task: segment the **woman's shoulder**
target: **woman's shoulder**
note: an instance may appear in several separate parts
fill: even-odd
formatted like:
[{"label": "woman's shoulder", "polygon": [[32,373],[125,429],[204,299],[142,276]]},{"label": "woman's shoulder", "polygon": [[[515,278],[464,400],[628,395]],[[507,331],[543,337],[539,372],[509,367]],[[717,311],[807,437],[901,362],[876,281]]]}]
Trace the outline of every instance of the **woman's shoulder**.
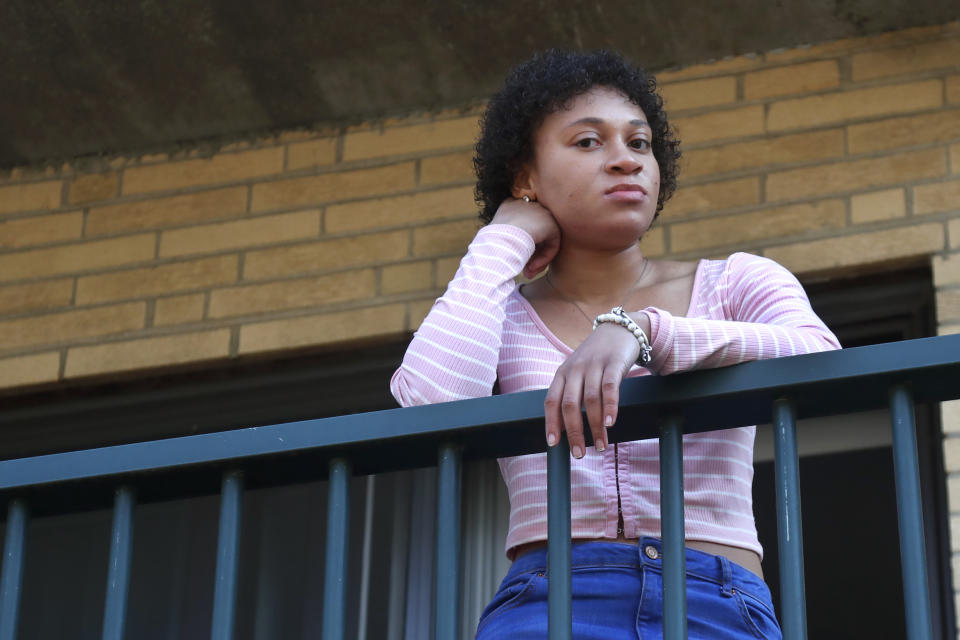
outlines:
[{"label": "woman's shoulder", "polygon": [[714,295],[719,295],[725,298],[747,290],[751,290],[768,285],[779,286],[793,283],[796,279],[788,270],[770,258],[745,252],[735,252],[724,258],[705,258],[698,262],[695,287],[693,297],[702,299]]},{"label": "woman's shoulder", "polygon": [[702,259],[699,267],[715,277],[731,277],[738,278],[746,276],[750,277],[762,272],[772,273],[781,272],[789,273],[784,267],[772,259],[755,254],[744,252],[735,252],[724,258]]}]

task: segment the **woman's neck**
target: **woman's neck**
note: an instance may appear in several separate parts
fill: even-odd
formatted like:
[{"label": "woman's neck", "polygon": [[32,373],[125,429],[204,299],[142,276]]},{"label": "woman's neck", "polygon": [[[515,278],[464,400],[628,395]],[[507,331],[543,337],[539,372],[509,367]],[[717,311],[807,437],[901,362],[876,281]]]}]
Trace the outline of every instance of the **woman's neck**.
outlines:
[{"label": "woman's neck", "polygon": [[550,282],[562,295],[591,306],[612,306],[622,304],[624,299],[636,286],[644,284],[639,280],[649,280],[650,276],[649,266],[638,244],[634,244],[622,251],[613,253],[588,250],[575,247],[565,247],[551,263],[549,273]]}]

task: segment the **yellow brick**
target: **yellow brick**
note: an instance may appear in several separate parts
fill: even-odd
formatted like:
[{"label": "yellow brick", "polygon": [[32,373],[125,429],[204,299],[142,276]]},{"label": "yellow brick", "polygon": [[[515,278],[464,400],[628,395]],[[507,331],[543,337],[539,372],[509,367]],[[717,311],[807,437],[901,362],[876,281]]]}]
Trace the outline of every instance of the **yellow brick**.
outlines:
[{"label": "yellow brick", "polygon": [[7,314],[46,309],[69,305],[73,294],[73,280],[68,278],[21,285],[16,285],[0,287],[0,313]]},{"label": "yellow brick", "polygon": [[655,222],[653,227],[649,229],[643,236],[641,240],[641,245],[644,255],[648,257],[656,257],[664,255],[666,251],[664,231],[664,227],[659,222]]},{"label": "yellow brick", "polygon": [[839,192],[863,190],[893,184],[910,182],[918,179],[939,177],[945,174],[945,155],[942,149],[930,149],[876,158],[797,169],[770,174],[767,178],[766,195],[769,201],[830,194]]},{"label": "yellow brick", "polygon": [[436,260],[437,266],[437,286],[442,288],[446,286],[454,277],[459,267],[461,257],[451,257]]},{"label": "yellow brick", "polygon": [[291,171],[335,163],[336,145],[336,138],[324,138],[300,143],[290,144],[288,148],[287,169]]},{"label": "yellow brick", "polygon": [[389,232],[354,236],[273,249],[248,252],[245,259],[243,279],[258,279],[353,267],[375,263],[395,261],[407,257],[410,231],[400,230]]},{"label": "yellow brick", "polygon": [[[960,400],[952,400],[941,403],[941,424],[945,432],[960,432]],[[960,512],[960,475],[951,478],[950,493],[951,491],[951,511],[956,511]],[[954,486],[958,492],[954,495]],[[957,508],[952,507],[956,504]]]},{"label": "yellow brick", "polygon": [[68,201],[72,204],[82,204],[105,200],[116,196],[119,184],[118,174],[114,173],[80,175],[70,184]]},{"label": "yellow brick", "polygon": [[479,221],[471,219],[427,226],[414,229],[413,236],[413,255],[418,257],[451,254],[463,255],[470,242],[477,233],[479,226]]},{"label": "yellow brick", "polygon": [[476,180],[472,161],[473,155],[470,151],[425,158],[421,160],[420,185],[433,185],[471,181]]},{"label": "yellow brick", "polygon": [[946,78],[946,88],[947,100],[949,104],[960,104],[960,75],[954,75]]},{"label": "yellow brick", "polygon": [[7,388],[49,382],[54,382],[59,378],[60,360],[60,355],[58,351],[12,358],[0,359],[0,387]]},{"label": "yellow brick", "polygon": [[433,268],[431,260],[383,267],[381,278],[381,294],[386,295],[433,289],[432,274]]},{"label": "yellow brick", "polygon": [[950,150],[950,155],[951,173],[955,175],[960,175],[960,143],[951,145]]},{"label": "yellow brick", "polygon": [[661,92],[666,108],[672,111],[697,108],[736,102],[736,79],[731,76],[720,77],[665,85],[661,87]]},{"label": "yellow brick", "polygon": [[278,147],[239,153],[220,154],[210,158],[196,159],[146,166],[129,168],[124,171],[122,191],[125,195],[177,189],[218,183],[239,181],[282,173],[283,166],[283,147]]},{"label": "yellow brick", "polygon": [[952,39],[916,44],[911,46],[872,51],[855,54],[851,59],[852,77],[854,83],[883,77],[908,74],[940,68],[955,67],[960,59],[960,40]]},{"label": "yellow brick", "polygon": [[936,335],[940,336],[943,335],[951,335],[960,334],[960,322],[955,324],[938,324],[937,329]]},{"label": "yellow brick", "polygon": [[960,284],[960,254],[949,254],[941,256],[936,256],[932,257],[933,277],[934,285],[938,287]]},{"label": "yellow brick", "polygon": [[429,299],[413,301],[408,303],[409,311],[409,319],[407,329],[411,331],[416,330],[421,324],[435,303],[434,297]]},{"label": "yellow brick", "polygon": [[453,188],[382,199],[364,201],[327,207],[325,218],[325,232],[330,233],[338,233],[394,226],[406,226],[418,223],[475,214],[476,209],[472,187],[457,187]]},{"label": "yellow brick", "polygon": [[403,303],[345,311],[241,326],[239,350],[241,354],[276,350],[297,347],[314,346],[376,336],[388,336],[398,334],[404,330],[406,310]]},{"label": "yellow brick", "polygon": [[193,261],[159,265],[143,268],[83,277],[79,278],[77,286],[77,304],[90,304],[125,299],[149,297],[185,290],[198,289],[235,282],[238,275],[238,259],[236,255],[230,255]]},{"label": "yellow brick", "polygon": [[71,213],[16,219],[5,222],[0,221],[0,249],[18,248],[27,246],[66,241],[80,238],[83,227],[83,219],[81,211]]},{"label": "yellow brick", "polygon": [[375,279],[373,269],[367,269],[338,273],[330,275],[214,290],[210,296],[209,317],[214,318],[267,313],[296,308],[314,307],[375,296]]},{"label": "yellow brick", "polygon": [[805,162],[821,159],[837,158],[843,156],[843,129],[831,129],[793,134],[760,140],[699,149],[684,153],[682,160],[682,178],[690,178],[706,175],[759,167],[767,168],[775,165]]},{"label": "yellow brick", "polygon": [[763,61],[758,55],[745,55],[692,65],[682,69],[656,72],[656,78],[660,84],[679,81],[699,77],[717,75],[736,72],[754,68],[762,65]]},{"label": "yellow brick", "polygon": [[340,172],[253,185],[252,210],[256,212],[281,208],[316,205],[327,201],[347,200],[360,197],[373,197],[414,187],[414,163],[408,162],[377,168]]},{"label": "yellow brick", "polygon": [[768,130],[774,131],[839,123],[850,120],[936,108],[942,106],[943,94],[942,82],[938,79],[919,82],[869,88],[781,101],[771,104],[767,120]]},{"label": "yellow brick", "polygon": [[0,350],[23,349],[39,345],[47,345],[70,342],[77,339],[103,336],[140,329],[144,326],[145,302],[133,303],[35,316],[0,322]]},{"label": "yellow brick", "polygon": [[315,130],[292,130],[279,133],[264,139],[264,143],[277,143],[284,144],[294,142],[299,142],[311,140],[322,134],[332,134],[335,132],[331,129],[321,129]]},{"label": "yellow brick", "polygon": [[320,211],[304,211],[187,228],[162,232],[160,244],[160,257],[167,257],[210,252],[317,237],[319,233],[320,223]]},{"label": "yellow brick", "polygon": [[914,187],[914,214],[922,214],[949,211],[960,212],[960,180],[953,181]]},{"label": "yellow brick", "polygon": [[758,71],[746,74],[744,78],[744,97],[748,100],[758,99],[791,94],[806,93],[839,86],[839,70],[836,61],[827,60]]},{"label": "yellow brick", "polygon": [[759,203],[759,179],[755,177],[738,178],[738,179],[692,186],[681,186],[670,201],[665,205],[662,214],[668,222],[677,217],[684,217],[688,214],[705,211],[719,210]]},{"label": "yellow brick", "polygon": [[960,248],[960,219],[952,219],[948,225],[948,232],[950,240],[950,248],[955,249]]},{"label": "yellow brick", "polygon": [[672,225],[670,231],[672,252],[688,252],[707,248],[743,244],[773,238],[787,237],[819,230],[841,229],[844,225],[845,208],[842,200],[828,200],[818,202],[768,209],[728,216],[706,218],[691,222]]},{"label": "yellow brick", "polygon": [[61,175],[60,168],[55,166],[42,167],[38,166],[21,166],[12,168],[8,171],[0,171],[0,183],[16,183],[32,181],[36,181],[44,179],[57,178]]},{"label": "yellow brick", "polygon": [[7,281],[25,278],[33,278],[84,271],[152,260],[155,252],[155,238],[153,234],[144,234],[114,239],[27,251],[0,256],[0,281]]},{"label": "yellow brick", "polygon": [[60,206],[61,200],[62,183],[58,180],[38,183],[18,184],[0,187],[0,215],[16,212],[39,210],[55,209]]},{"label": "yellow brick", "polygon": [[479,131],[478,118],[474,116],[463,118],[439,121],[420,125],[393,127],[372,131],[356,131],[347,134],[344,141],[343,161],[348,161],[402,154],[408,154],[447,148],[471,146],[475,141]]},{"label": "yellow brick", "polygon": [[796,273],[815,271],[855,265],[877,263],[904,257],[937,253],[943,250],[944,239],[942,224],[926,224],[831,238],[771,248],[765,251],[765,255],[777,261]]},{"label": "yellow brick", "polygon": [[762,104],[740,108],[713,112],[703,115],[674,119],[675,124],[682,142],[687,145],[714,140],[741,137],[764,133],[764,114]]},{"label": "yellow brick", "polygon": [[[948,488],[948,510],[955,513],[960,511],[960,477],[954,475],[950,475],[947,480]],[[960,424],[959,424],[951,430],[944,423],[944,432],[960,430]]]},{"label": "yellow brick", "polygon": [[851,217],[853,222],[858,224],[906,216],[905,193],[904,189],[893,189],[852,196],[851,201]]},{"label": "yellow brick", "polygon": [[937,291],[936,296],[936,313],[938,322],[944,323],[948,323],[960,321],[960,290],[955,289]]},{"label": "yellow brick", "polygon": [[152,199],[91,209],[88,215],[85,232],[88,237],[127,231],[134,231],[193,223],[220,218],[243,216],[247,203],[248,188],[244,186],[193,193],[178,196]]},{"label": "yellow brick", "polygon": [[960,110],[950,110],[907,117],[895,118],[848,127],[848,144],[851,155],[889,149],[899,149],[904,147],[942,141],[960,137]]},{"label": "yellow brick", "polygon": [[200,293],[156,299],[153,323],[156,327],[202,321],[204,302],[205,295]]},{"label": "yellow brick", "polygon": [[175,365],[225,357],[229,355],[230,329],[220,329],[215,331],[157,337],[114,343],[70,348],[67,353],[65,372],[67,378]]}]

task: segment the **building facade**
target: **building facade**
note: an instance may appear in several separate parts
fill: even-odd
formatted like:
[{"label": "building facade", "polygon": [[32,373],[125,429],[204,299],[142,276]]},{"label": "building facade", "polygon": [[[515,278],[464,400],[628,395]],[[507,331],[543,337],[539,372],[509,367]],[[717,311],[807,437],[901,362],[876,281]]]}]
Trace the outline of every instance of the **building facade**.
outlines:
[{"label": "building facade", "polygon": [[[84,159],[53,168],[18,167],[0,176],[0,401],[18,405],[40,396],[47,402],[127,382],[254,369],[306,357],[346,357],[404,341],[443,290],[478,225],[473,197],[472,148],[481,106],[328,130],[299,130],[211,149],[200,146],[174,154]],[[893,279],[907,271],[929,280],[933,318],[915,336],[960,332],[960,22],[712,61],[658,73],[666,106],[683,142],[682,183],[643,243],[649,256],[689,260],[747,250],[781,262],[812,288],[859,279]],[[943,521],[951,565],[941,569],[950,588],[945,609],[960,608],[960,401],[940,406],[930,431],[944,468],[935,474],[944,499]],[[9,443],[7,457],[45,452],[44,445],[24,437],[22,444]],[[476,470],[477,497],[489,489],[488,469]],[[487,554],[498,545],[485,539],[476,543]]]}]

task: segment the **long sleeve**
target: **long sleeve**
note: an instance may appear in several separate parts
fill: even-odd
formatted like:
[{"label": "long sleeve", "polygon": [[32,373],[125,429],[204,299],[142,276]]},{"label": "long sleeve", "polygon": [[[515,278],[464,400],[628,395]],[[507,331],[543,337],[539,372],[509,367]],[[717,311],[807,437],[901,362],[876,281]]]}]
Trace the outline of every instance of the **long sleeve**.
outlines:
[{"label": "long sleeve", "polygon": [[650,318],[653,358],[650,369],[660,375],[693,369],[722,367],[748,361],[836,349],[841,348],[836,338],[812,310],[802,286],[789,271],[769,259],[738,252],[727,259],[724,270],[719,273],[705,302],[708,319],[677,317],[663,310],[651,307],[644,310]]},{"label": "long sleeve", "polygon": [[490,395],[496,378],[507,298],[516,288],[514,280],[533,254],[535,246],[532,238],[524,231],[511,225],[494,224],[484,227],[477,233],[444,295],[437,300],[412,339],[401,364],[391,379],[391,391],[401,406],[428,404]]}]

